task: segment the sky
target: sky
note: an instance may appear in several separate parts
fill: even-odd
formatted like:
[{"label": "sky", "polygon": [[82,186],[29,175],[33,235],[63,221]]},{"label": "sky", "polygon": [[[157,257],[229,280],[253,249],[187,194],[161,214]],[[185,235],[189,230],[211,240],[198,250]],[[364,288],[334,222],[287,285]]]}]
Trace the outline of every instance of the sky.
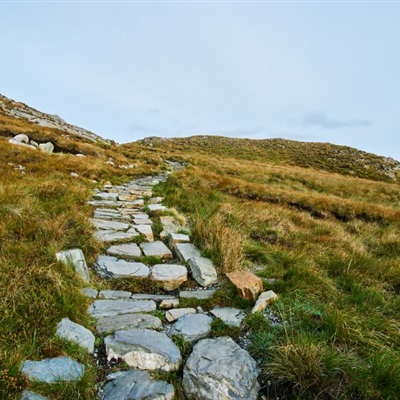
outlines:
[{"label": "sky", "polygon": [[69,122],[121,143],[131,142],[147,136],[174,137],[197,135],[218,135],[256,139],[279,138],[304,141],[327,142],[349,146],[400,160],[400,2],[386,1],[160,1],[0,1],[0,93],[47,113],[56,114]]}]

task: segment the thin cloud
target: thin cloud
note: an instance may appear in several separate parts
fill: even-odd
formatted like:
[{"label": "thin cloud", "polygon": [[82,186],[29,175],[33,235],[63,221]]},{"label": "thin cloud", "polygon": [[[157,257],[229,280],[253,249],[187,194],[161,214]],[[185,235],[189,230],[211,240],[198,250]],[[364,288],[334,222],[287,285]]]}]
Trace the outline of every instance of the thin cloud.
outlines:
[{"label": "thin cloud", "polygon": [[324,112],[313,112],[306,115],[303,120],[303,125],[314,125],[322,127],[326,129],[354,128],[365,127],[369,127],[373,125],[375,121],[362,119],[355,118],[357,119],[338,120],[327,116]]}]

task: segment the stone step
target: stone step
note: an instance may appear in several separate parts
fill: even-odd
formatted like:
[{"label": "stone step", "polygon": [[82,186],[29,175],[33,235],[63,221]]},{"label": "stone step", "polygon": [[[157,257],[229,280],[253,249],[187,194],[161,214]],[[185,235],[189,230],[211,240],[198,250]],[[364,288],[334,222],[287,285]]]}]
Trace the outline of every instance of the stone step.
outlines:
[{"label": "stone step", "polygon": [[88,311],[89,315],[96,317],[103,317],[120,315],[125,314],[140,313],[147,312],[151,312],[156,310],[156,303],[151,300],[122,300],[96,300],[89,306]]}]

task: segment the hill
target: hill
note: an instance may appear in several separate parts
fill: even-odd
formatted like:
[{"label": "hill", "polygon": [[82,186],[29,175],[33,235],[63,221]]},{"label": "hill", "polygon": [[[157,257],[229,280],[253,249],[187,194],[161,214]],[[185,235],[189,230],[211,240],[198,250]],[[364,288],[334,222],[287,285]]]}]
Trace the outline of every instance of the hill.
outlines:
[{"label": "hill", "polygon": [[[212,336],[231,336],[251,353],[261,369],[262,394],[271,399],[396,399],[400,390],[400,297],[400,191],[397,161],[345,147],[328,144],[295,142],[278,139],[258,141],[205,136],[174,139],[148,138],[138,142],[121,145],[93,136],[72,133],[67,123],[43,127],[19,111],[31,108],[16,104],[17,116],[13,116],[14,102],[6,101],[8,109],[0,108],[0,289],[0,399],[17,399],[24,388],[31,388],[52,400],[97,398],[97,383],[103,380],[104,366],[98,366],[93,358],[72,345],[55,337],[56,324],[66,316],[94,331],[94,321],[87,316],[89,301],[80,290],[86,285],[54,258],[57,251],[78,247],[82,249],[90,268],[106,246],[94,238],[95,227],[89,222],[94,213],[87,203],[95,189],[102,189],[104,183],[121,184],[135,178],[156,174],[166,169],[166,160],[184,161],[186,168],[173,173],[167,181],[154,187],[155,194],[164,198],[164,204],[188,216],[192,240],[216,266],[221,284],[216,295],[208,300],[181,300],[180,306],[201,307],[206,312],[218,305],[241,307],[248,313],[243,325],[233,329],[216,320],[212,327]],[[49,385],[28,383],[18,368],[23,360],[60,356],[68,354],[86,365],[85,378],[78,383]],[[250,314],[252,305],[239,299],[234,287],[225,279],[225,272],[248,269],[261,278],[265,290],[273,290],[279,297],[265,312]],[[92,272],[92,285],[97,289],[120,289],[132,292],[160,292],[147,281],[121,279],[104,283]],[[39,144],[50,141],[55,145],[52,154],[10,143],[9,138],[24,133]],[[184,399],[181,389],[181,371],[156,376],[175,384],[178,400]],[[154,234],[159,237],[161,228],[159,214],[151,214]],[[188,354],[191,345],[175,338],[183,354]],[[154,315],[165,319],[164,311],[158,309]],[[102,339],[98,337],[98,348],[102,349]],[[145,262],[158,262],[150,257]]]}]

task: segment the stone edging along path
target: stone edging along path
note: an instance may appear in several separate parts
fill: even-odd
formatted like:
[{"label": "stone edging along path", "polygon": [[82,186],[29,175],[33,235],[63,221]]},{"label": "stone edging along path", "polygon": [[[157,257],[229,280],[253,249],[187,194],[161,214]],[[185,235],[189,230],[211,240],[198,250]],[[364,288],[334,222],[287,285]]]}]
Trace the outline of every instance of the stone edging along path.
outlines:
[{"label": "stone edging along path", "polygon": [[[229,326],[240,327],[246,315],[245,311],[229,307],[217,307],[207,313],[200,308],[179,308],[180,298],[192,298],[203,299],[211,297],[218,288],[217,272],[211,260],[202,256],[199,250],[191,243],[188,235],[180,233],[184,227],[172,216],[159,216],[163,229],[159,240],[155,240],[149,212],[155,213],[169,210],[161,204],[163,198],[153,197],[152,187],[168,178],[167,173],[156,177],[138,178],[122,186],[104,185],[103,191],[96,190],[90,203],[94,208],[93,224],[97,229],[95,237],[109,245],[105,254],[99,256],[94,266],[96,273],[103,279],[133,278],[150,278],[160,289],[160,294],[134,293],[117,290],[82,289],[85,295],[94,299],[87,312],[96,319],[96,333],[65,318],[58,324],[57,335],[78,344],[96,357],[100,357],[100,352],[95,349],[96,336],[103,341],[105,353],[103,362],[110,363],[121,360],[125,362],[125,368],[108,375],[99,389],[99,399],[105,400],[174,399],[176,389],[167,382],[153,378],[152,373],[159,371],[175,371],[183,369],[183,390],[188,399],[241,399],[256,400],[259,393],[257,378],[259,371],[256,361],[242,348],[229,337],[209,338],[213,318],[218,317]],[[39,361],[25,361],[21,367],[27,378],[49,383],[59,381],[79,380],[84,375],[85,366],[68,357],[60,357]],[[249,300],[256,301],[253,311],[262,311],[276,296],[272,291],[262,292],[262,282],[250,272],[235,272],[227,275],[230,280],[238,289],[239,295]],[[57,259],[74,267],[77,274],[86,282],[90,283],[90,274],[81,249],[72,249],[57,253]],[[174,334],[179,335],[187,342],[194,345],[188,358],[184,361],[180,351],[171,338]],[[151,267],[139,261],[142,256],[157,257],[163,261]],[[179,290],[180,286],[188,280],[193,280],[198,289],[188,290]],[[22,399],[38,400],[46,398],[25,390]],[[172,170],[182,168],[179,163],[168,162]],[[136,244],[139,235],[146,239],[141,244]],[[161,312],[165,315],[164,323],[158,316]]]}]

